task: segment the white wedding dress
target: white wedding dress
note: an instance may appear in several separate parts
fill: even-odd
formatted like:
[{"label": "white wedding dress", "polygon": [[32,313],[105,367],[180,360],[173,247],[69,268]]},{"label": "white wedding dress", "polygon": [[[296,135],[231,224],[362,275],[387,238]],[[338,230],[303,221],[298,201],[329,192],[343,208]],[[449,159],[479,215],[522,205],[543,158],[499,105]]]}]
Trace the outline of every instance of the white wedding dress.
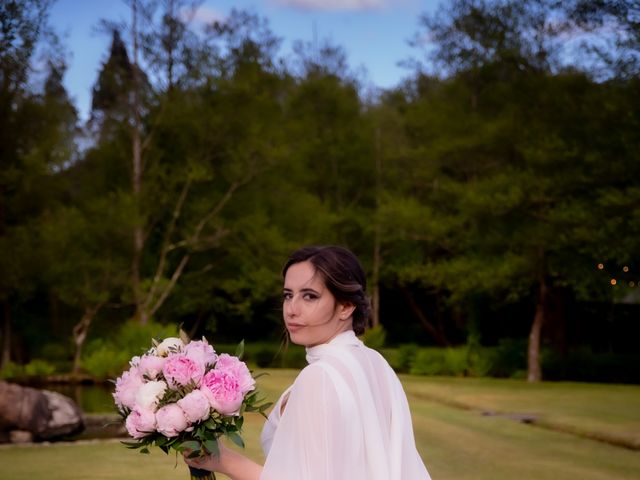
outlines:
[{"label": "white wedding dress", "polygon": [[[294,382],[283,394],[274,407],[262,431],[262,444],[266,459],[261,480],[431,480],[427,470],[416,449],[409,409],[405,393],[395,373],[379,353],[365,346],[351,330],[340,334],[328,343],[307,349],[308,366],[303,369]],[[281,413],[283,401],[286,405]]]}]

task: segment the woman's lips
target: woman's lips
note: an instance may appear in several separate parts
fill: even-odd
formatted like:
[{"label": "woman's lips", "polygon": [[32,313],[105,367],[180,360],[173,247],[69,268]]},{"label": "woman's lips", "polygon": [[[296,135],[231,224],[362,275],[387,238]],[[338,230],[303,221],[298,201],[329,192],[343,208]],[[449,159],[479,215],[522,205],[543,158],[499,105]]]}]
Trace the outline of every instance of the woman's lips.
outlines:
[{"label": "woman's lips", "polygon": [[305,327],[304,326],[303,324],[293,323],[287,323],[287,330],[290,332],[295,332]]}]

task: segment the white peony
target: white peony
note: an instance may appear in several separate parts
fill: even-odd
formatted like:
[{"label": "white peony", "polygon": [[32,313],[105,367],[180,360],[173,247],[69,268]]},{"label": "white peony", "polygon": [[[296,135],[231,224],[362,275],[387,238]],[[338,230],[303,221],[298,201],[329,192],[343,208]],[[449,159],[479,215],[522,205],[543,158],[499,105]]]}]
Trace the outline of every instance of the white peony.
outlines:
[{"label": "white peony", "polygon": [[157,355],[165,357],[171,353],[176,353],[181,351],[184,346],[183,341],[179,338],[173,337],[168,337],[156,346]]},{"label": "white peony", "polygon": [[136,404],[141,408],[155,412],[158,403],[162,398],[167,388],[167,384],[163,381],[151,381],[142,385],[139,389],[136,395]]}]

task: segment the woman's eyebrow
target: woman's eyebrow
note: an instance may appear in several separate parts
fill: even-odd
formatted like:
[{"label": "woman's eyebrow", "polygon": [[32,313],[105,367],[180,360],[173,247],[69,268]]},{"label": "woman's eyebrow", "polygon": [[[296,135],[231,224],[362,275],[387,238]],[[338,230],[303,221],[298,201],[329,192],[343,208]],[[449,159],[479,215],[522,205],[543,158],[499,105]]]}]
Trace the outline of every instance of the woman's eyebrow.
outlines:
[{"label": "woman's eyebrow", "polygon": [[[309,292],[313,293],[320,294],[320,292],[314,289],[307,287],[300,289],[300,292],[305,293],[309,293]],[[283,292],[293,292],[293,289],[284,287],[286,288],[283,288]]]},{"label": "woman's eyebrow", "polygon": [[306,287],[308,288],[302,288],[300,291],[304,293],[314,293],[319,294],[320,292],[314,289],[310,288]]}]

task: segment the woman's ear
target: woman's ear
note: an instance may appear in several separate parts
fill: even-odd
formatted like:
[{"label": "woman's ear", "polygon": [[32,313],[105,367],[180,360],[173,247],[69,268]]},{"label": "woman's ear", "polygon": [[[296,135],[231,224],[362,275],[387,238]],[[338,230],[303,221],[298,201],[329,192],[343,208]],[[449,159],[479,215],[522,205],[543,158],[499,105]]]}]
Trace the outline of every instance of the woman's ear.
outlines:
[{"label": "woman's ear", "polygon": [[352,315],[355,309],[356,308],[354,304],[350,303],[342,303],[340,304],[339,305],[339,319],[342,320],[347,320],[352,317]]}]

